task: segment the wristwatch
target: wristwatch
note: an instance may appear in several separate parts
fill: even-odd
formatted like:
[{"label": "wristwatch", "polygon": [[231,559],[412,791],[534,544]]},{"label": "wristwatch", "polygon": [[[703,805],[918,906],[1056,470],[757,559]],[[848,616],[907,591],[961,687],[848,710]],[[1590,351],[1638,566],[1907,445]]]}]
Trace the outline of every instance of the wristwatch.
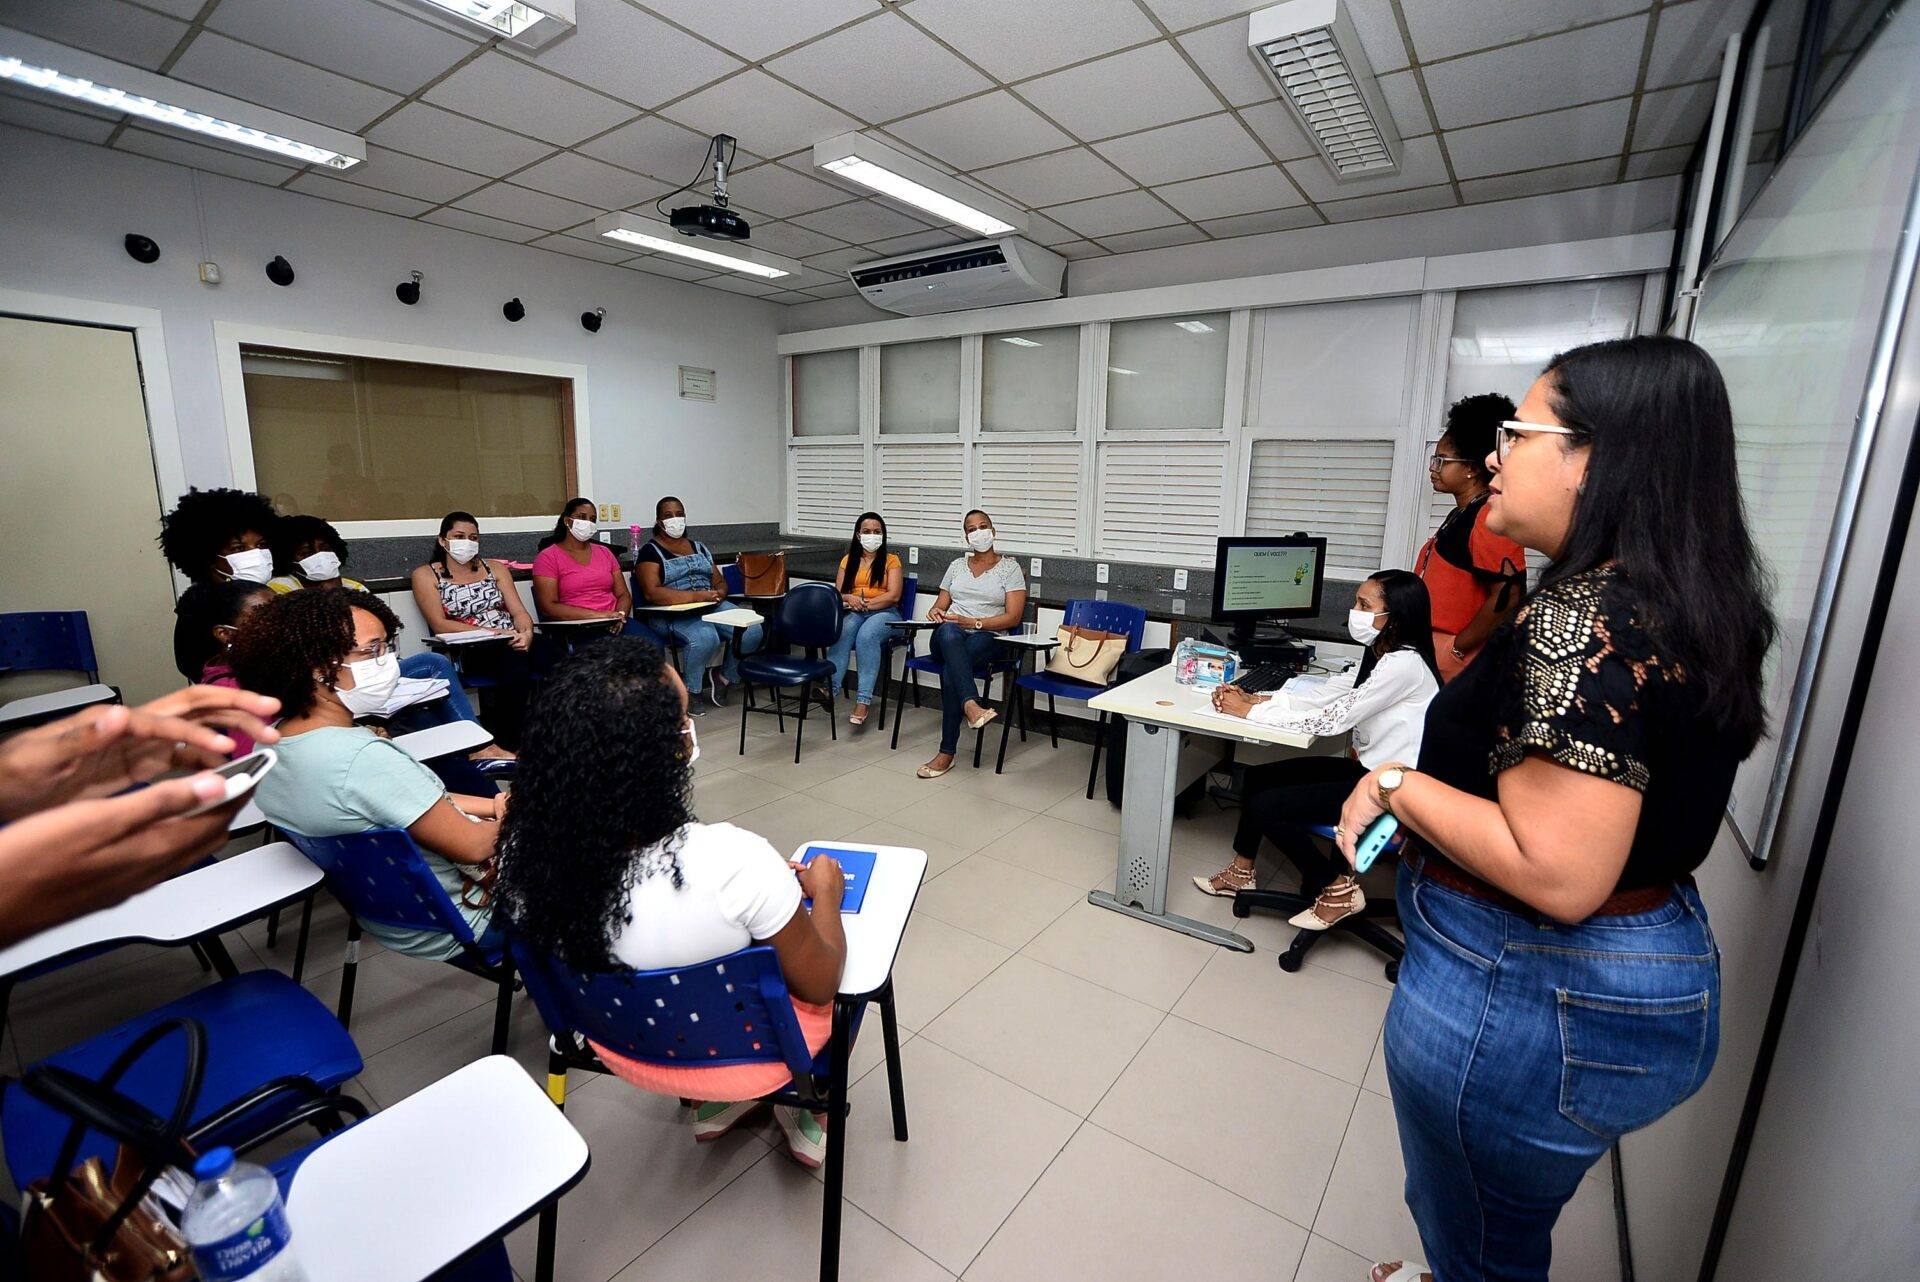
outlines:
[{"label": "wristwatch", "polygon": [[1394,763],[1383,769],[1376,776],[1377,799],[1383,810],[1393,813],[1392,797],[1405,781],[1409,768],[1399,763]]}]

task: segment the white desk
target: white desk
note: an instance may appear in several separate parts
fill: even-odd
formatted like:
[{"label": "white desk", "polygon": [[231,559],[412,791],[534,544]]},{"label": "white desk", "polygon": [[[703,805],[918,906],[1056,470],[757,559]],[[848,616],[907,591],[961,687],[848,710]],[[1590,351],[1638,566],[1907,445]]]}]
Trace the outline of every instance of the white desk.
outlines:
[{"label": "white desk", "polygon": [[286,1205],[295,1252],[308,1282],[410,1282],[423,1279],[508,1230],[560,1196],[585,1174],[591,1157],[586,1142],[515,1060],[501,1054],[471,1063],[350,1128],[313,1152],[295,1172]]},{"label": "white desk", "polygon": [[395,736],[390,741],[417,761],[422,763],[457,753],[468,752],[493,742],[494,736],[476,721],[458,720]]},{"label": "white desk", "polygon": [[139,942],[179,944],[225,930],[262,913],[292,902],[316,887],[322,879],[321,871],[289,843],[279,842],[245,851],[213,864],[183,873],[115,905],[57,926],[0,951],[0,980],[75,953],[111,944]]},{"label": "white desk", "polygon": [[425,644],[434,648],[477,644],[510,642],[513,638],[512,634],[492,631],[488,629],[473,629],[459,632],[439,634],[425,638]]},{"label": "white desk", "polygon": [[1211,711],[1211,687],[1180,686],[1175,680],[1172,664],[1106,691],[1089,701],[1090,709],[1128,718],[1121,828],[1114,890],[1091,891],[1088,902],[1243,952],[1253,951],[1251,942],[1235,932],[1166,911],[1173,801],[1186,781],[1180,778],[1180,747],[1183,736],[1194,735],[1236,742],[1305,748],[1315,743],[1312,736],[1221,716]]},{"label": "white desk", "polygon": [[94,705],[119,702],[120,696],[114,689],[104,684],[91,684],[12,700],[0,706],[0,730],[16,727],[23,728]]},{"label": "white desk", "polygon": [[928,859],[925,850],[877,845],[851,840],[817,839],[800,844],[790,858],[796,863],[809,847],[870,850],[877,854],[872,877],[858,913],[842,915],[841,921],[848,948],[839,990],[841,998],[866,998],[886,987],[904,931],[923,879]]},{"label": "white desk", "polygon": [[703,621],[718,626],[741,630],[764,622],[763,617],[753,610],[741,607],[721,610],[702,616]]}]

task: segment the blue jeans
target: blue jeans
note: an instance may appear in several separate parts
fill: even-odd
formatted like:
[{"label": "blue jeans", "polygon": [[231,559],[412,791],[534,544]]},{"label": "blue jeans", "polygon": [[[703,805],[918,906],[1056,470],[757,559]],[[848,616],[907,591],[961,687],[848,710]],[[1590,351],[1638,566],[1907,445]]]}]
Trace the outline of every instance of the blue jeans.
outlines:
[{"label": "blue jeans", "polygon": [[882,674],[882,647],[893,633],[892,625],[901,622],[901,614],[895,607],[867,613],[846,613],[839,640],[827,651],[827,657],[834,665],[833,689],[838,692],[845,680],[851,655],[858,655],[857,681],[858,685],[857,703],[870,703],[877,683]]},{"label": "blue jeans", "polygon": [[965,724],[964,703],[980,697],[976,678],[998,650],[998,632],[964,629],[954,623],[942,623],[933,633],[932,652],[944,665],[942,675],[942,733],[938,752],[945,754],[956,753],[960,729]]},{"label": "blue jeans", "polygon": [[[720,672],[730,683],[738,678],[738,663],[725,631],[698,618],[647,619],[642,624],[664,648],[672,642],[682,647],[681,674],[691,694],[698,695],[704,689],[707,669],[715,655],[725,652]],[[750,653],[759,645],[763,626],[756,624],[746,629],[740,645]]]},{"label": "blue jeans", "polygon": [[1409,861],[1398,872],[1397,901],[1407,949],[1385,1025],[1384,1050],[1406,1173],[1405,1197],[1420,1232],[1426,1263],[1440,1282],[1547,1282],[1553,1224],[1590,1166],[1622,1135],[1654,1122],[1699,1089],[1714,1063],[1718,1045],[1719,957],[1697,890],[1682,885],[1665,905],[1644,914],[1593,918],[1572,927],[1520,915],[1438,884],[1414,870]]},{"label": "blue jeans", "polygon": [[446,721],[478,720],[452,662],[446,655],[432,650],[401,658],[399,665],[402,677],[425,679],[445,679],[448,683],[448,691],[444,703]]}]

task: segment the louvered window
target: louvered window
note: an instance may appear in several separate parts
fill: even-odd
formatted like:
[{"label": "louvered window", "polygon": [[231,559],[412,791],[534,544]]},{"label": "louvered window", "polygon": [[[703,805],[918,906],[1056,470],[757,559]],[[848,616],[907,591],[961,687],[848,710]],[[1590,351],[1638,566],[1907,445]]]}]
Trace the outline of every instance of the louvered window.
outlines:
[{"label": "louvered window", "polygon": [[875,451],[878,469],[878,509],[887,522],[889,537],[896,543],[911,539],[950,544],[959,542],[964,507],[962,445],[954,443],[881,444]]},{"label": "louvered window", "polygon": [[1384,439],[1268,439],[1252,443],[1245,528],[1248,535],[1279,535],[1302,531],[1328,538],[1327,568],[1336,574],[1365,576],[1381,568],[1393,465],[1393,441]]},{"label": "louvered window", "polygon": [[865,446],[857,443],[820,446],[805,446],[789,448],[789,492],[792,497],[793,522],[790,528],[797,533],[844,536],[851,531],[855,518],[866,508]]},{"label": "louvered window", "polygon": [[1166,563],[1211,564],[1220,532],[1225,446],[1198,442],[1164,443],[1105,442],[1099,447],[1097,489],[1099,510],[1095,550],[1101,555]]},{"label": "louvered window", "polygon": [[1002,544],[1020,553],[1075,553],[1078,549],[1078,530],[1081,501],[1079,492],[1082,446],[1074,441],[1017,443],[984,441],[976,447],[976,504],[991,515]]}]

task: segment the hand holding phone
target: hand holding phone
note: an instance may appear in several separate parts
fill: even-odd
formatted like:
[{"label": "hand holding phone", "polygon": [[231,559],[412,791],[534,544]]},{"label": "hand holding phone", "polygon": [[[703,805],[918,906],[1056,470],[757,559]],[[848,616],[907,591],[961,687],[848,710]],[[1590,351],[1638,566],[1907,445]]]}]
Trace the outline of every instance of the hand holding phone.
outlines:
[{"label": "hand holding phone", "polygon": [[1390,813],[1382,813],[1369,823],[1355,844],[1354,866],[1357,873],[1364,873],[1368,871],[1380,855],[1397,837],[1400,825],[1396,817]]},{"label": "hand holding phone", "polygon": [[226,782],[224,794],[186,813],[185,817],[193,817],[227,805],[250,792],[257,784],[277,763],[277,754],[271,748],[261,748],[250,754],[219,767],[210,773]]}]

